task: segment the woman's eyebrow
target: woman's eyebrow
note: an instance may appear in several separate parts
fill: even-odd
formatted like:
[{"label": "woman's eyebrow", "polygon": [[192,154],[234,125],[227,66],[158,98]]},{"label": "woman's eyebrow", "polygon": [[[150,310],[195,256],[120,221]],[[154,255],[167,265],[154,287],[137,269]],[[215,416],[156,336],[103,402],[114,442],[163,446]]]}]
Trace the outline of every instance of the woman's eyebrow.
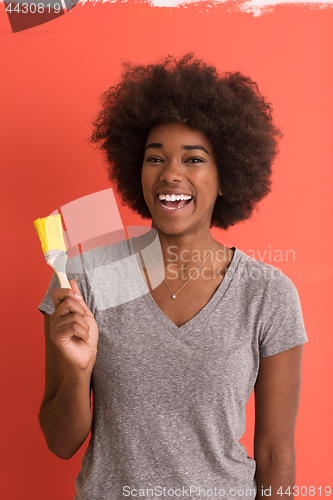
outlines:
[{"label": "woman's eyebrow", "polygon": [[[208,151],[202,146],[198,145],[187,145],[183,146],[183,149],[188,150],[202,150],[206,152],[209,155]],[[145,151],[149,148],[161,148],[163,147],[162,143],[150,143],[145,147]]]},{"label": "woman's eyebrow", "polygon": [[204,151],[209,155],[208,151],[202,146],[198,145],[187,145],[183,146],[183,149],[188,150],[202,150]]}]

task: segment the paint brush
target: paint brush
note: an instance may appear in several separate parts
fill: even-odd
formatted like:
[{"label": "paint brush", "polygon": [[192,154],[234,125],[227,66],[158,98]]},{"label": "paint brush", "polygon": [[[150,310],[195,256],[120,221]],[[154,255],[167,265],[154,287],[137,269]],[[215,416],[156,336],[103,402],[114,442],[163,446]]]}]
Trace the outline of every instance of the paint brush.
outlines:
[{"label": "paint brush", "polygon": [[33,223],[40,239],[42,248],[47,264],[54,269],[59,281],[61,288],[71,288],[66,275],[66,265],[68,258],[67,250],[65,245],[61,220],[61,215],[57,214],[48,217],[36,219]]}]

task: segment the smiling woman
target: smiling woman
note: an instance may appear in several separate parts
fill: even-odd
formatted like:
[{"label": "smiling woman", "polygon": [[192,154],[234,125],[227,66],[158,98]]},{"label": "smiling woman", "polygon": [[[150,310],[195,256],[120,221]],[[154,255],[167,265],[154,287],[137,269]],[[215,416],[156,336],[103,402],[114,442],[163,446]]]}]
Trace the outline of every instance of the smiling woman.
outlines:
[{"label": "smiling woman", "polygon": [[[307,341],[298,294],[294,284],[279,269],[250,257],[235,247],[227,248],[213,238],[210,231],[213,226],[225,229],[239,221],[249,218],[255,206],[270,190],[271,164],[277,152],[277,137],[281,134],[273,123],[271,109],[252,80],[237,73],[219,76],[216,69],[188,54],[178,61],[169,56],[160,64],[136,67],[126,64],[120,83],[103,94],[103,108],[95,123],[91,142],[98,143],[108,156],[110,178],[116,185],[124,202],[143,217],[151,219],[151,230],[143,236],[92,250],[69,260],[67,269],[73,291],[59,288],[55,274],[39,309],[45,316],[46,368],[45,392],[40,413],[40,421],[50,450],[61,458],[70,458],[80,447],[91,429],[91,438],[77,479],[75,500],[113,500],[133,495],[145,498],[184,496],[194,499],[215,496],[260,498],[268,488],[274,500],[280,499],[279,491],[293,487],[295,468],[294,433],[299,398],[302,344]],[[245,406],[254,387],[255,391],[255,429],[254,458],[250,457],[240,440],[245,430]],[[91,415],[91,389],[93,393],[93,419]]]},{"label": "smiling woman", "polygon": [[[166,123],[154,127],[147,138],[141,176],[143,195],[152,218],[152,227],[159,227],[167,233],[169,227],[173,233],[184,231],[190,223],[194,229],[199,231],[210,226],[212,214],[218,194],[223,195],[219,185],[218,172],[212,148],[208,140],[202,132],[192,129],[181,123]],[[175,199],[184,195],[188,200]],[[164,215],[169,215],[168,219]]]}]

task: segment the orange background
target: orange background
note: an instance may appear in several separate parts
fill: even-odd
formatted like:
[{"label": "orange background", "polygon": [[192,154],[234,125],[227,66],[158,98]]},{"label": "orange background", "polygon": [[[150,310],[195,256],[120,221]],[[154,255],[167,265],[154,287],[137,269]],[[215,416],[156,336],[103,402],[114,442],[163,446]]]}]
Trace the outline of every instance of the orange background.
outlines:
[{"label": "orange background", "polygon": [[[332,387],[332,245],[332,123],[333,119],[332,74],[333,9],[310,9],[292,6],[276,7],[273,12],[257,17],[250,14],[237,12],[231,3],[208,8],[203,4],[186,8],[155,8],[146,3],[126,3],[77,5],[71,12],[50,23],[12,35],[3,4],[0,4],[1,78],[1,194],[2,234],[1,257],[1,335],[0,364],[2,385],[0,491],[3,499],[48,500],[71,500],[74,495],[74,483],[86,443],[71,461],[62,461],[47,450],[38,422],[38,413],[44,386],[44,357],[43,316],[36,310],[48,286],[52,271],[46,264],[32,223],[35,218],[47,216],[56,209],[76,199],[110,187],[101,153],[92,149],[87,142],[92,129],[91,123],[99,108],[99,95],[119,77],[122,61],[129,59],[136,63],[155,62],[158,57],[170,54],[179,56],[189,51],[217,66],[218,70],[239,70],[256,80],[261,90],[274,105],[276,123],[284,132],[280,154],[275,164],[273,191],[259,206],[260,210],[249,220],[225,231],[213,229],[213,236],[228,246],[235,246],[260,258],[266,250],[265,261],[279,268],[293,280],[299,292],[309,341],[304,347],[302,392],[296,431],[297,486],[316,486],[316,497],[324,496],[324,486],[333,486],[332,429],[333,416]],[[150,225],[119,204],[123,226]],[[253,400],[248,404],[248,426],[243,441],[252,455]],[[275,250],[280,250],[286,259],[286,250],[294,250],[296,258],[281,262],[274,261]]]}]

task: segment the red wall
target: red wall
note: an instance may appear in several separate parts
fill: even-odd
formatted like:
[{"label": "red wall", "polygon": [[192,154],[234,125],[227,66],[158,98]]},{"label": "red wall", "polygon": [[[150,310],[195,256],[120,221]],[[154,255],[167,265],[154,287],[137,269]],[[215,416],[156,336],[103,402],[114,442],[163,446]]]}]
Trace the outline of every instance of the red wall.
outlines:
[{"label": "red wall", "polygon": [[[276,122],[284,133],[280,154],[275,164],[273,191],[262,203],[252,219],[227,231],[213,230],[214,237],[227,246],[235,246],[259,259],[266,250],[265,261],[278,267],[293,280],[299,291],[309,341],[304,348],[303,381],[296,435],[297,467],[297,486],[316,486],[316,498],[320,487],[333,486],[332,434],[332,337],[331,304],[333,271],[332,260],[332,121],[333,111],[332,88],[332,64],[333,10],[286,6],[276,8],[272,13],[256,17],[251,14],[227,11],[227,7],[212,7],[208,12],[201,6],[185,8],[158,8],[128,2],[78,6],[71,12],[45,25],[13,34],[2,4],[0,4],[1,79],[0,88],[1,110],[1,213],[2,227],[1,334],[0,365],[2,386],[1,481],[1,497],[7,500],[67,500],[74,496],[74,480],[79,469],[83,449],[70,461],[62,461],[48,451],[38,424],[38,412],[43,392],[44,360],[43,317],[36,309],[47,288],[52,270],[46,265],[32,221],[46,216],[61,206],[84,196],[110,187],[101,154],[90,147],[86,141],[92,129],[91,123],[99,107],[98,99],[103,90],[115,82],[125,58],[137,63],[154,62],[158,57],[170,54],[179,56],[188,51],[216,65],[219,70],[239,70],[258,81],[260,89],[274,105]],[[119,205],[123,224],[133,226],[150,224]],[[248,406],[248,430],[243,440],[252,454],[253,403]],[[284,262],[273,261],[278,249],[284,257]],[[286,250],[294,250],[295,260],[287,256]]]}]

